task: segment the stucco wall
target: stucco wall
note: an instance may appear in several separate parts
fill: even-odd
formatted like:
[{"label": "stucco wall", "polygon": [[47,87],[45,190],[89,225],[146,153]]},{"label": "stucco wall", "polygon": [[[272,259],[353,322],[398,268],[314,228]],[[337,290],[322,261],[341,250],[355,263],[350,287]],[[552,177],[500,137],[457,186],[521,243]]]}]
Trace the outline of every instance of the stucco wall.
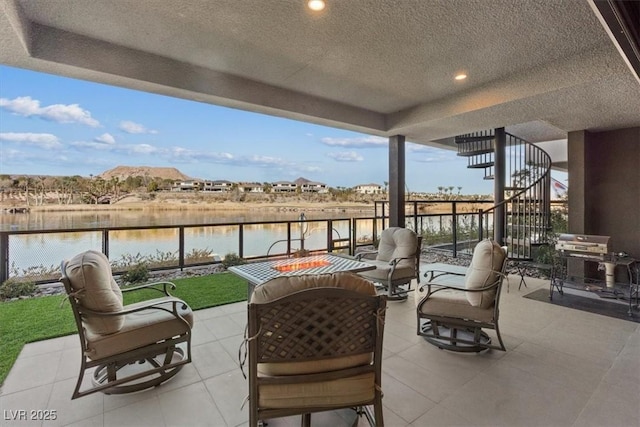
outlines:
[{"label": "stucco wall", "polygon": [[[611,249],[616,252],[623,251],[640,260],[640,128],[639,127],[603,132],[569,132],[569,226],[570,232],[611,236]],[[592,268],[587,268],[587,273],[593,273]]]}]

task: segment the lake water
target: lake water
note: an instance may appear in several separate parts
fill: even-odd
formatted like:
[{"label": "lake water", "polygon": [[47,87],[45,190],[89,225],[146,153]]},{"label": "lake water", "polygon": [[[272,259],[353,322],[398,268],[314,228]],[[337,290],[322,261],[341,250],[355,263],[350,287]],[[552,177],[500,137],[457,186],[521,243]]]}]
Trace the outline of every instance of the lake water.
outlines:
[{"label": "lake water", "polygon": [[[306,222],[298,222],[302,211],[271,212],[261,211],[234,211],[228,212],[197,210],[134,210],[128,211],[70,212],[33,212],[25,214],[0,214],[1,227],[2,231],[41,230],[74,230],[67,231],[12,235],[9,238],[9,257],[10,275],[39,275],[43,272],[57,271],[60,261],[88,249],[102,251],[103,235],[102,231],[88,231],[96,228],[166,226],[237,223],[268,221],[295,221],[290,228],[291,239],[300,239],[303,235],[305,249],[321,249],[327,247],[328,233],[326,221],[313,222],[317,219],[335,219],[331,233],[333,239],[349,237],[351,217],[360,218],[373,216],[370,212],[332,212],[313,211],[305,212]],[[287,229],[286,224],[256,224],[244,226],[241,240],[240,226],[227,225],[192,227],[185,228],[184,239],[184,254],[206,253],[219,258],[229,253],[240,254],[240,244],[245,257],[286,252]],[[110,230],[108,237],[109,256],[112,263],[125,265],[133,260],[175,258],[179,250],[179,227],[144,230]],[[372,237],[373,220],[360,219],[357,226],[360,238]],[[293,250],[301,248],[300,240],[292,242],[291,246]]]},{"label": "lake water", "polygon": [[299,209],[275,212],[263,210],[232,211],[210,210],[161,210],[145,209],[143,210],[44,212],[39,211],[22,214],[0,214],[0,231],[79,229],[106,227],[124,227],[224,223],[297,220],[303,212],[307,219],[342,218],[351,217],[369,217],[374,216],[372,210],[342,212],[311,210],[306,212]]},{"label": "lake water", "polygon": [[[353,232],[353,222],[356,226],[355,239],[360,242],[372,240],[374,224],[372,211],[343,212],[312,210],[305,212],[305,222],[299,221],[302,210],[290,210],[279,212],[262,211],[152,210],[131,210],[127,211],[63,212],[32,212],[25,214],[0,214],[0,227],[1,231],[44,230],[49,231],[10,235],[8,244],[9,276],[35,276],[37,280],[58,275],[60,262],[88,249],[102,251],[106,236],[101,230],[91,232],[92,228],[172,226],[168,228],[121,230],[108,230],[108,252],[111,262],[116,266],[127,266],[143,261],[152,266],[165,265],[161,262],[171,259],[170,265],[176,265],[180,242],[180,226],[210,224],[184,228],[184,252],[187,262],[210,262],[222,258],[229,253],[242,254],[244,258],[287,253],[287,238],[290,234],[292,252],[303,247],[300,239],[304,238],[304,249],[321,250],[328,248],[330,238],[334,240],[349,237]],[[451,216],[424,217],[419,224],[421,231],[434,232],[451,227]],[[289,231],[286,224],[245,224],[251,222],[269,222],[274,221],[292,221]],[[382,231],[382,221],[376,221],[377,235]],[[407,217],[408,227],[413,228],[412,217]],[[328,219],[332,219],[332,230],[328,230]],[[238,225],[216,225],[245,223],[242,228]]]}]

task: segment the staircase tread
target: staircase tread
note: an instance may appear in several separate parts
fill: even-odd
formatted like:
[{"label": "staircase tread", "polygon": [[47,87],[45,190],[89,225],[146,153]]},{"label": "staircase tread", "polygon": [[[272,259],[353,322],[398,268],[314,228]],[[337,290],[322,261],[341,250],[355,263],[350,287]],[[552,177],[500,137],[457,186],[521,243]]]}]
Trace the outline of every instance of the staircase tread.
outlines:
[{"label": "staircase tread", "polygon": [[463,157],[470,157],[478,155],[488,154],[494,152],[493,148],[484,148],[484,149],[468,151],[460,152],[457,153],[458,156]]},{"label": "staircase tread", "polygon": [[484,162],[486,163],[471,164],[467,166],[467,168],[474,169],[483,169],[494,166],[494,162]]},{"label": "staircase tread", "polygon": [[492,141],[495,139],[495,135],[484,135],[482,136],[459,136],[455,137],[455,143],[460,144],[474,142]]}]

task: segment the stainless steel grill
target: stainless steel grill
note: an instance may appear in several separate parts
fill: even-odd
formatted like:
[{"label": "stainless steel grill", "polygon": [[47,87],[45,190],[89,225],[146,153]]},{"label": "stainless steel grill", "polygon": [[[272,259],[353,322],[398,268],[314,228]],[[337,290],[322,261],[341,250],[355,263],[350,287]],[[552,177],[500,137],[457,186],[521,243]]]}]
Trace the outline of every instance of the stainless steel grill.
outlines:
[{"label": "stainless steel grill", "polygon": [[561,234],[556,244],[555,249],[565,256],[592,258],[598,258],[604,260],[608,253],[610,253],[610,236],[592,235],[566,234]]}]

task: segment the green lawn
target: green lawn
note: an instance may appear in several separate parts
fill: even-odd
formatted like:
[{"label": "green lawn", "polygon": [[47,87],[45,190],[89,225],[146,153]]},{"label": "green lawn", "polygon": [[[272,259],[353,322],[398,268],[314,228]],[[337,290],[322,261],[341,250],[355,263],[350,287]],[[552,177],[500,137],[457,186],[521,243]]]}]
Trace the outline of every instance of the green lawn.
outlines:
[{"label": "green lawn", "polygon": [[[24,345],[28,343],[77,333],[71,307],[62,295],[27,299],[11,302],[0,303],[0,384],[2,384]],[[172,280],[178,286],[171,294],[184,300],[195,310],[247,300],[247,285],[245,281],[230,273],[221,273],[212,275]],[[146,290],[124,294],[124,303],[128,304],[150,298],[159,297],[159,293]]]}]

